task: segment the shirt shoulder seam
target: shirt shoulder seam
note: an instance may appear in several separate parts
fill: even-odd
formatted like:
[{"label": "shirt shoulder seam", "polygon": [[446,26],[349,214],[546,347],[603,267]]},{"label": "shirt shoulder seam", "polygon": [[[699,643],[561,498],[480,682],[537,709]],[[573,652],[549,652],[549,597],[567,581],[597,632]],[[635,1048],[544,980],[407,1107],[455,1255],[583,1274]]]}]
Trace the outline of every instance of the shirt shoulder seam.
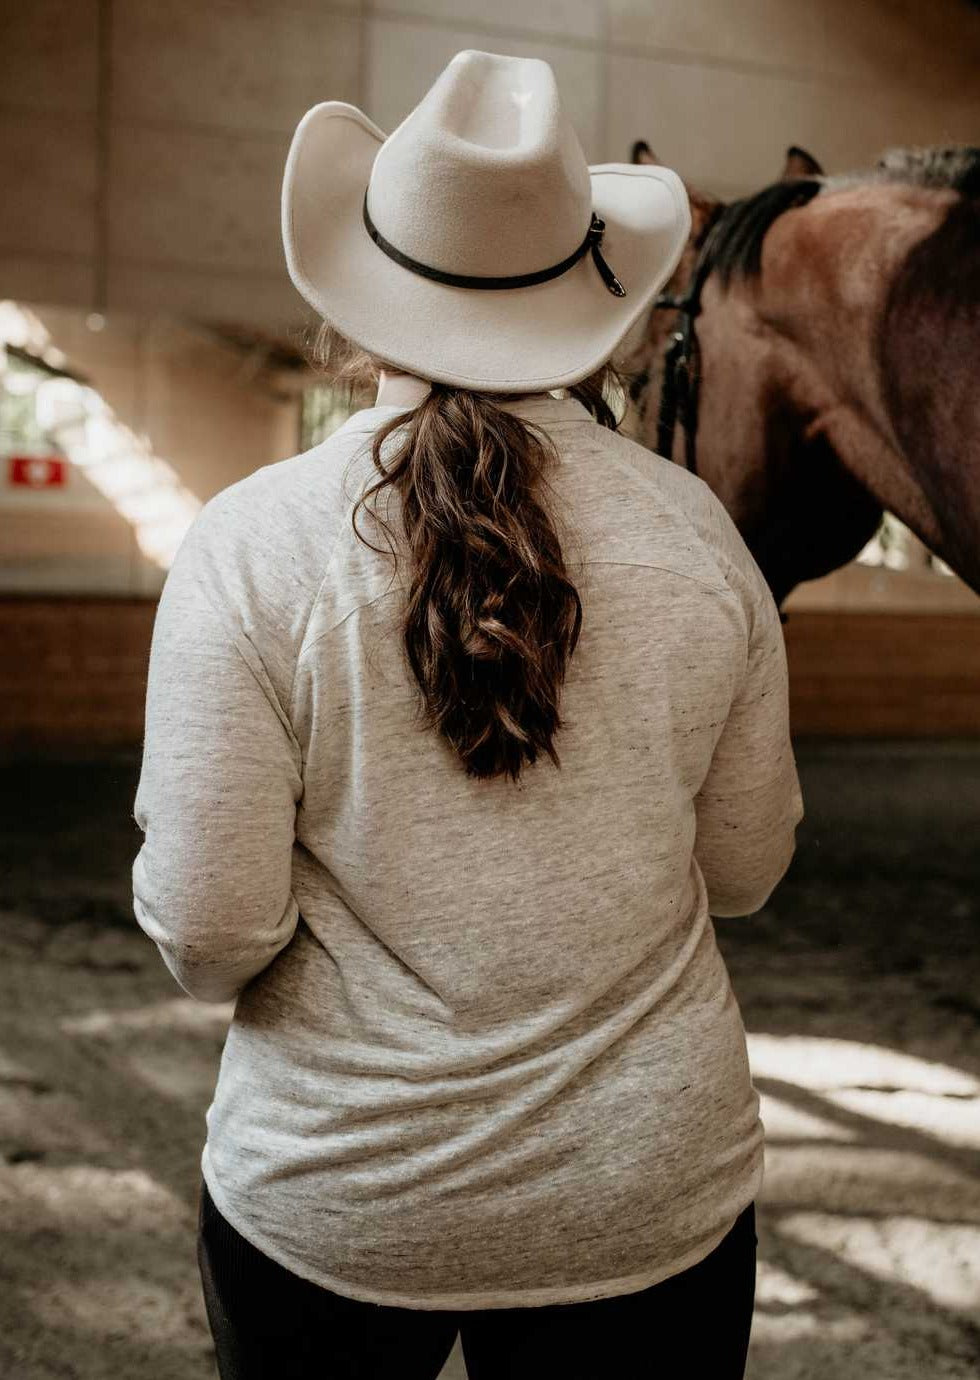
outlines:
[{"label": "shirt shoulder seam", "polygon": [[698,584],[704,588],[723,597],[739,598],[726,581],[721,584],[712,583],[699,576],[669,565],[635,560],[615,560],[598,557],[586,559],[585,565],[608,565],[645,568],[661,571]]},{"label": "shirt shoulder seam", "polygon": [[[705,553],[718,573],[720,581],[718,592],[726,592],[734,596],[745,620],[745,611],[741,597],[728,576],[727,567],[734,564],[724,554],[717,551],[704,540],[682,504],[677,503],[659,487],[651,477],[632,467],[618,454],[619,446],[611,447],[608,451],[602,450],[603,455],[608,455],[619,470],[654,492],[671,511],[680,517],[701,551]],[[617,441],[629,445],[641,444],[618,432],[614,432]],[[684,472],[700,483],[713,494],[708,485],[697,476],[686,470]],[[676,464],[653,452],[649,452],[666,464]]]},{"label": "shirt shoulder seam", "polygon": [[[730,587],[710,583],[697,576],[671,566],[641,561],[627,561],[598,558],[587,558],[582,564],[586,566],[601,565],[656,570],[691,582],[723,598],[738,600],[737,595]],[[324,629],[308,643],[302,647],[297,658],[297,667],[306,654],[345,623],[349,618],[394,593],[401,592],[402,586],[395,586],[357,604],[329,627]]]},{"label": "shirt shoulder seam", "polygon": [[[304,644],[314,614],[319,604],[322,592],[333,567],[347,529],[346,519],[350,519],[350,512],[345,503],[342,518],[338,523],[337,529],[319,579],[310,600],[299,639],[297,653],[293,665],[288,698],[288,710],[291,720],[294,711],[296,683],[300,661],[308,649]],[[347,456],[345,462],[345,476],[351,463],[360,454],[362,447],[355,447]],[[327,441],[338,435],[343,428],[339,428]],[[360,435],[352,429],[347,435]]]}]

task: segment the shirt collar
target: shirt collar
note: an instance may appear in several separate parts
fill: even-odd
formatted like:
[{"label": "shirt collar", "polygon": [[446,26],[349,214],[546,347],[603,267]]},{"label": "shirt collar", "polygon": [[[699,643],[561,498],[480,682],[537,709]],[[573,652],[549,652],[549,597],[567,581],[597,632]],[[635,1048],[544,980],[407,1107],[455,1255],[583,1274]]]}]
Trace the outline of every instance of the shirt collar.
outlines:
[{"label": "shirt collar", "polygon": [[[430,385],[426,380],[405,374],[387,376],[379,389],[374,406],[362,409],[354,414],[348,421],[348,429],[373,430],[396,413],[411,410],[428,395]],[[557,398],[547,391],[512,400],[509,395],[500,395],[497,400],[500,407],[524,419],[549,425],[575,423],[594,420],[585,405],[571,396]]]}]

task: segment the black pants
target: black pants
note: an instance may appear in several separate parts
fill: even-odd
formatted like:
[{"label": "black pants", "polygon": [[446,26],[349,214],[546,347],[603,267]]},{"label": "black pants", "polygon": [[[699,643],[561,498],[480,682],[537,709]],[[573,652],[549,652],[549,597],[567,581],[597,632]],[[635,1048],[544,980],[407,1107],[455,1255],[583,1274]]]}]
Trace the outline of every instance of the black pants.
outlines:
[{"label": "black pants", "polygon": [[539,1380],[546,1375],[565,1380],[694,1380],[743,1380],[753,1310],[757,1244],[754,1203],[749,1205],[717,1248],[698,1264],[645,1290],[602,1300],[521,1308],[445,1311],[381,1306],[332,1293],[290,1272],[248,1243],[219,1213],[202,1178],[197,1249],[206,1307],[221,1380],[437,1380],[459,1332],[469,1380]]}]

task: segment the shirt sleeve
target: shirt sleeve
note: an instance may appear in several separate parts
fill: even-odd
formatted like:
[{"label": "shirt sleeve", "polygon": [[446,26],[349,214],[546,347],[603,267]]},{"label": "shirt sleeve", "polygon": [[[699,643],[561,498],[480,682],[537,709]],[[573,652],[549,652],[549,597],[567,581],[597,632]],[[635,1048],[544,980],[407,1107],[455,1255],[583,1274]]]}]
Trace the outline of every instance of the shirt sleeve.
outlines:
[{"label": "shirt sleeve", "polygon": [[145,837],[131,870],[136,921],[157,946],[168,969],[187,994],[205,1003],[232,1000],[250,979],[266,968],[290,941],[298,923],[298,908],[291,889],[296,805],[303,791],[301,752],[256,647],[230,611],[216,602],[194,560],[198,533],[193,529],[181,546],[165,582],[156,613],[150,651],[142,766],[132,814]]},{"label": "shirt sleeve", "polygon": [[751,914],[761,909],[786,872],[796,850],[795,829],[804,816],[803,799],[790,737],[789,686],[785,641],[777,605],[757,565],[750,558],[743,563],[750,597],[748,654],[745,675],[716,746],[706,777],[695,800],[697,826],[694,853],[707,887],[710,914],[722,917]]}]

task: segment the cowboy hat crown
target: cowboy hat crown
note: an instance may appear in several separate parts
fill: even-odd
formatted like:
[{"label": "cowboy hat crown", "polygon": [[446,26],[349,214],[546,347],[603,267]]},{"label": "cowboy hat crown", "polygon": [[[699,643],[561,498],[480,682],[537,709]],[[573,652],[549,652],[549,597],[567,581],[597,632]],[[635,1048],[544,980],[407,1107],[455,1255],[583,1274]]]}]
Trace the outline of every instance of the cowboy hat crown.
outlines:
[{"label": "cowboy hat crown", "polygon": [[483,52],[463,51],[451,61],[422,100],[378,150],[367,191],[368,211],[381,234],[408,256],[459,275],[508,276],[531,273],[563,260],[581,243],[591,220],[591,183],[588,166],[573,127],[561,109],[553,70],[541,59],[514,60]]},{"label": "cowboy hat crown", "polygon": [[343,102],[324,102],[307,112],[296,129],[287,160],[282,196],[283,236],[289,273],[304,298],[341,332],[399,369],[459,386],[505,392],[552,388],[576,381],[599,367],[673,270],[687,237],[691,220],[683,185],[675,173],[658,165],[589,165],[559,96],[553,71],[545,61],[466,50],[454,57],[416,106],[388,137],[357,108]]}]

